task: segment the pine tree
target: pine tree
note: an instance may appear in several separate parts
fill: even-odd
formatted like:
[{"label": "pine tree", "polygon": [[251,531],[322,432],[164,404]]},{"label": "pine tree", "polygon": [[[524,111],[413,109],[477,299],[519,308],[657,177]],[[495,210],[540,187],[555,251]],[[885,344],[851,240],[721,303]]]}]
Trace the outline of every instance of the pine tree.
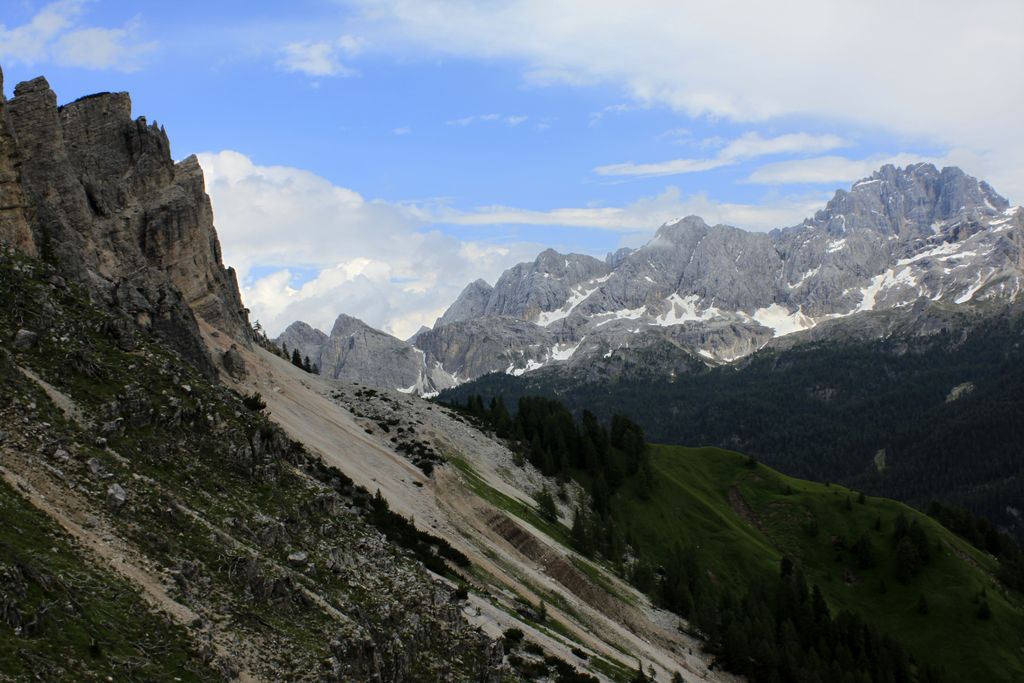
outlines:
[{"label": "pine tree", "polygon": [[546,486],[537,494],[536,501],[537,501],[539,514],[545,519],[552,522],[557,522],[558,518],[558,510],[554,498]]},{"label": "pine tree", "polygon": [[571,537],[574,547],[584,555],[589,556],[593,555],[593,543],[591,535],[590,526],[588,518],[582,507],[577,506],[575,510],[572,528],[571,529]]},{"label": "pine tree", "polygon": [[653,471],[649,454],[644,450],[639,456],[639,466],[638,470],[639,480],[639,488],[638,495],[643,500],[650,500],[656,484],[656,480]]},{"label": "pine tree", "polygon": [[295,366],[299,368],[303,368],[302,359],[300,354],[297,348],[293,350],[291,358],[291,363]]},{"label": "pine tree", "polygon": [[814,616],[815,623],[821,623],[829,620],[831,616],[827,603],[819,587],[815,583],[812,593],[812,608]]}]

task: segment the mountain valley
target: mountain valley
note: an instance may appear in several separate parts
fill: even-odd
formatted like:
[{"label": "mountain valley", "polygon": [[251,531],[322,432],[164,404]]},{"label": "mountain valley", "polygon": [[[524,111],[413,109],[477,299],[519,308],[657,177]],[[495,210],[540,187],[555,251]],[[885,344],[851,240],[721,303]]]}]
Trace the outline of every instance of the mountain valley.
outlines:
[{"label": "mountain valley", "polygon": [[[19,84],[0,108],[0,681],[163,680],[622,683],[646,681],[1017,681],[1024,675],[1024,556],[1005,530],[1019,535],[1022,312],[1019,307],[1024,216],[987,185],[955,169],[884,167],[799,226],[761,234],[691,218],[666,223],[645,246],[600,258],[548,251],[507,271],[494,285],[473,281],[434,325],[404,342],[342,314],[329,335],[298,322],[273,341],[249,319],[233,269],[224,265],[202,169],[194,156],[174,162],[165,130],[132,115],[128,93],[98,93],[61,106],[45,78]],[[922,506],[934,495],[990,518],[986,523],[951,507],[928,515],[882,493]]]}]

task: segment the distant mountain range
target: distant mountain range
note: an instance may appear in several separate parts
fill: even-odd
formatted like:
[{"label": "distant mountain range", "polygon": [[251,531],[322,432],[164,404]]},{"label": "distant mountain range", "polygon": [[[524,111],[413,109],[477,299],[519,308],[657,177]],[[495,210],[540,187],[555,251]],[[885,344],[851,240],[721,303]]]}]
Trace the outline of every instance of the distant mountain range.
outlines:
[{"label": "distant mountain range", "polygon": [[493,287],[481,280],[470,283],[431,329],[423,329],[406,342],[342,315],[329,336],[297,321],[277,341],[310,356],[324,374],[380,387],[427,394],[494,372],[519,375],[552,365],[585,365],[598,358],[629,357],[643,347],[666,342],[708,364],[730,363],[786,336],[788,345],[802,338],[820,339],[834,329],[849,330],[851,323],[835,325],[836,319],[850,319],[855,326],[867,311],[908,311],[914,303],[977,304],[988,301],[1016,301],[1024,281],[1024,213],[984,183],[954,167],[940,170],[928,163],[898,168],[888,165],[833,197],[825,207],[799,225],[764,233],[707,223],[694,215],[663,224],[650,242],[636,250],[622,249],[604,259],[545,250],[531,263],[521,263],[505,271]]}]

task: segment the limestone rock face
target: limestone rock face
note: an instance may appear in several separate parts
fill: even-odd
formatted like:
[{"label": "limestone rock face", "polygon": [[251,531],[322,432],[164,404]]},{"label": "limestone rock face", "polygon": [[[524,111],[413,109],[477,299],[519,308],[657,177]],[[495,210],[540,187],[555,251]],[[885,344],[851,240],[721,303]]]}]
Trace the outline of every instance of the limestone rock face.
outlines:
[{"label": "limestone rock face", "polygon": [[319,367],[321,375],[371,387],[429,394],[454,385],[451,376],[434,365],[428,366],[424,353],[408,343],[367,325],[354,317],[342,314],[337,319],[329,336],[303,322],[292,323],[275,341],[278,345],[284,344],[290,352],[297,349],[303,358],[307,357]]},{"label": "limestone rock face", "polygon": [[0,71],[0,243],[6,243],[23,253],[34,257],[37,253],[27,213],[28,205],[21,185],[18,164],[17,146],[7,113],[3,91],[3,75]]},{"label": "limestone rock face", "polygon": [[322,351],[329,338],[327,334],[301,321],[293,323],[277,338],[276,343],[280,346],[284,343],[289,359],[293,350],[298,350],[302,358],[309,357],[312,364],[317,365],[322,375],[331,376],[330,372],[324,367],[321,356]]},{"label": "limestone rock face", "polygon": [[99,93],[60,107],[45,78],[38,78],[18,85],[11,101],[0,101],[0,238],[22,252],[52,260],[62,274],[88,286],[101,298],[131,314],[139,325],[165,337],[178,351],[212,373],[212,365],[202,346],[193,312],[243,343],[249,343],[251,332],[233,270],[223,266],[209,199],[205,192],[202,172],[194,156],[175,164],[165,130],[141,118],[132,120],[130,96],[126,93]]},{"label": "limestone rock face", "polygon": [[595,258],[579,254],[562,255],[551,248],[541,253],[533,263],[520,264],[506,271],[499,279],[489,297],[483,314],[491,316],[512,316],[527,320],[556,309],[563,304],[570,295],[571,289],[580,284],[606,275],[610,269],[607,264]]},{"label": "limestone rock face", "polygon": [[432,330],[420,334],[416,341],[417,348],[424,352],[428,362],[440,364],[444,369],[460,379],[470,379],[492,372],[521,373],[546,359],[548,350],[554,342],[554,335],[543,327],[511,316],[489,316],[485,318],[476,318],[436,327]]},{"label": "limestone rock face", "polygon": [[[435,323],[435,327],[466,320],[470,320],[485,315],[489,301],[494,289],[481,278],[466,286],[457,299]],[[420,330],[417,335],[424,331]]]}]

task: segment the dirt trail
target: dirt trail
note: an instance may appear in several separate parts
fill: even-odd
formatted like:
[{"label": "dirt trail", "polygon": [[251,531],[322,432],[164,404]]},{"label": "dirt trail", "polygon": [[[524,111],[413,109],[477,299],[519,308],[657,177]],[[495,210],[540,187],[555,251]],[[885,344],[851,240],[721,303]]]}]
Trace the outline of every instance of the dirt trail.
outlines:
[{"label": "dirt trail", "polygon": [[[4,465],[0,466],[0,476],[35,507],[46,514],[83,547],[96,556],[100,565],[118,574],[138,588],[144,600],[153,608],[166,614],[177,623],[193,631],[193,623],[200,619],[200,615],[187,606],[176,601],[169,595],[161,578],[152,570],[146,567],[147,562],[136,553],[132,547],[103,526],[97,518],[90,519],[85,511],[89,508],[72,492],[65,488],[57,489],[45,475],[34,474],[20,455],[5,449],[2,453]],[[214,633],[213,644],[217,655],[238,662],[225,644],[223,635]],[[240,670],[238,679],[243,683],[260,683],[260,679],[247,670]]]},{"label": "dirt trail", "polygon": [[48,383],[32,371],[24,367],[18,366],[19,371],[26,377],[31,380],[41,388],[47,395],[52,402],[62,411],[66,418],[84,427],[88,425],[88,421],[83,412],[71,398]]},{"label": "dirt trail", "polygon": [[[698,642],[677,630],[678,619],[649,606],[645,597],[602,570],[608,583],[616,587],[616,595],[605,590],[571,564],[572,552],[543,534],[513,518],[470,491],[459,472],[451,467],[437,468],[430,479],[375,434],[373,423],[357,419],[329,396],[341,386],[331,380],[309,374],[258,347],[248,349],[238,346],[248,373],[241,381],[222,376],[224,383],[244,394],[259,392],[267,403],[267,414],[293,437],[372,492],[378,488],[395,511],[413,518],[417,526],[443,537],[469,557],[481,575],[489,577],[491,593],[508,608],[516,594],[536,604],[544,597],[536,592],[557,596],[573,609],[570,615],[548,602],[549,614],[565,626],[573,638],[595,652],[633,667],[638,656],[646,666],[654,664],[659,680],[668,680],[678,670],[688,680],[733,681],[733,677],[708,669],[709,658],[701,653]],[[563,640],[529,627],[484,599],[474,597],[472,622],[485,628],[492,636],[511,625],[524,629],[541,645],[570,662],[579,663]],[[201,322],[201,328],[215,358],[231,347],[233,341]],[[480,472],[496,489],[521,500],[530,500],[529,494],[517,489],[493,472]],[[629,594],[631,603],[617,596]]]}]

